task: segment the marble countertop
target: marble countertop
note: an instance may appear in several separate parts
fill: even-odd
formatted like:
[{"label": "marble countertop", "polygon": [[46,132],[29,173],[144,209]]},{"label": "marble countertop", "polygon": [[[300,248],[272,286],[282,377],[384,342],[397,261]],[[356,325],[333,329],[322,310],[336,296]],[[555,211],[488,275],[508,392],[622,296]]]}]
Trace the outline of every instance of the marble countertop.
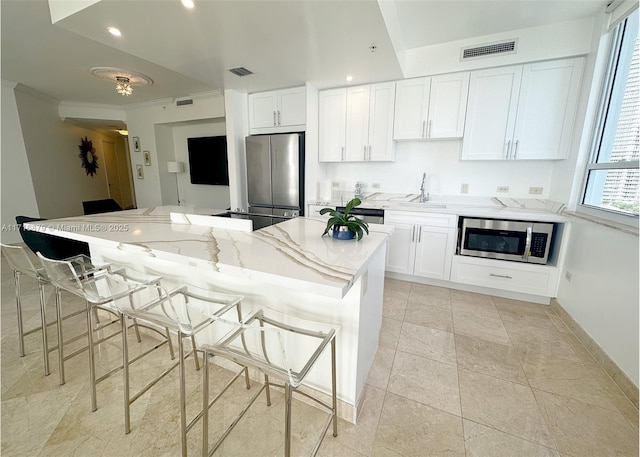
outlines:
[{"label": "marble countertop", "polygon": [[127,248],[132,247],[132,259],[137,248],[160,258],[228,274],[241,276],[335,298],[342,298],[366,268],[368,262],[378,250],[384,248],[392,227],[376,224],[370,224],[370,234],[359,241],[341,241],[322,235],[327,220],[301,217],[291,219],[276,225],[251,232],[172,222],[171,213],[210,215],[225,212],[217,209],[199,209],[175,206],[164,206],[58,219],[27,224],[26,228],[81,241],[115,247],[123,243]]},{"label": "marble countertop", "polygon": [[[360,206],[364,208],[376,208],[397,211],[454,214],[458,216],[529,220],[543,222],[566,222],[570,219],[562,213],[567,209],[564,204],[542,199],[493,197],[454,195],[432,195],[427,203],[419,203],[420,194],[378,193],[367,195]],[[325,201],[310,201],[309,204],[324,206],[342,206],[352,197],[348,196],[341,200]]]}]

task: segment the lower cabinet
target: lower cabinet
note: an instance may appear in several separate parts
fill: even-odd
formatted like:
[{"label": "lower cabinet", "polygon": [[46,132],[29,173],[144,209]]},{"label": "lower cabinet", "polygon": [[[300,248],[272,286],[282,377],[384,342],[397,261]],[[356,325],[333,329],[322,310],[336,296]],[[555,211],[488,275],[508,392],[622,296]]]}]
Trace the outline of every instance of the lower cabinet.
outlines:
[{"label": "lower cabinet", "polygon": [[526,294],[553,297],[556,293],[559,271],[558,267],[550,265],[540,265],[455,255],[453,259],[451,271],[451,281],[461,283]]},{"label": "lower cabinet", "polygon": [[449,280],[450,275],[451,263],[455,248],[457,216],[453,215],[430,213],[398,211],[385,211],[385,225],[392,225],[395,230],[388,243],[386,270],[392,272],[443,280]]}]

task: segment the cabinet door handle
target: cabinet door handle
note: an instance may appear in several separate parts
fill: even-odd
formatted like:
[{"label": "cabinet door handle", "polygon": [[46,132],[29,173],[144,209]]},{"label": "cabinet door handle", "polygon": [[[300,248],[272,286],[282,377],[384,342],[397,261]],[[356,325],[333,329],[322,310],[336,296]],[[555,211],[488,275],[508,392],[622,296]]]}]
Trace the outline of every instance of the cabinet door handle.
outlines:
[{"label": "cabinet door handle", "polygon": [[515,141],[514,150],[513,159],[515,159],[517,155],[518,150],[519,140],[517,140]]},{"label": "cabinet door handle", "polygon": [[367,159],[367,147],[365,144],[363,147],[363,160],[366,161]]},{"label": "cabinet door handle", "polygon": [[345,159],[345,150],[344,145],[341,149],[341,160],[344,161]]},{"label": "cabinet door handle", "polygon": [[372,146],[370,144],[369,149],[369,153],[368,160],[371,161],[372,150]]},{"label": "cabinet door handle", "polygon": [[503,158],[508,159],[509,157],[509,152],[510,148],[511,140],[509,140],[506,142],[506,146],[505,157]]},{"label": "cabinet door handle", "polygon": [[432,120],[429,120],[428,122],[427,133],[426,137],[429,138],[431,138],[431,134]]},{"label": "cabinet door handle", "polygon": [[273,125],[275,126],[277,125],[276,120],[276,112],[274,109],[273,114]]},{"label": "cabinet door handle", "polygon": [[508,279],[514,279],[510,276],[506,275],[501,275],[490,273],[490,275],[488,276],[501,278]]},{"label": "cabinet door handle", "polygon": [[421,132],[421,137],[424,138],[426,137],[426,122],[427,121],[423,120]]},{"label": "cabinet door handle", "polygon": [[414,226],[416,225],[412,226],[412,235],[411,242],[413,243],[415,240],[415,230],[416,226]]},{"label": "cabinet door handle", "polygon": [[418,234],[418,243],[421,243],[421,235],[422,233],[421,228],[419,225],[416,230],[417,230]]},{"label": "cabinet door handle", "polygon": [[277,112],[277,124],[280,125],[281,125],[281,114],[279,110]]}]

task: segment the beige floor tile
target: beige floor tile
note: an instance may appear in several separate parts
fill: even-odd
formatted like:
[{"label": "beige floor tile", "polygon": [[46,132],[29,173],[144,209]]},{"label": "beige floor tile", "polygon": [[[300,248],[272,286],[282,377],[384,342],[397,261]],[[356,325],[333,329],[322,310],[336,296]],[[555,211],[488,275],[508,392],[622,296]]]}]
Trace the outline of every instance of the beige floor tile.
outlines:
[{"label": "beige floor tile", "polygon": [[412,286],[409,297],[409,301],[423,303],[433,306],[450,307],[450,289],[428,285],[413,283]]},{"label": "beige floor tile", "polygon": [[534,390],[535,395],[560,451],[573,456],[587,457],[596,456],[638,456],[638,434],[620,413],[612,411],[561,396]]},{"label": "beige floor tile", "polygon": [[550,356],[578,361],[580,360],[571,346],[567,343],[564,335],[554,329],[544,329],[537,327],[532,327],[524,323],[518,323],[505,321],[504,325],[511,341],[512,345],[517,348],[523,357],[530,356]]},{"label": "beige floor tile", "polygon": [[595,379],[587,368],[582,362],[552,357],[528,356],[522,359],[522,366],[532,388],[582,401],[589,404],[617,411],[615,406],[607,393]]},{"label": "beige floor tile", "polygon": [[430,305],[420,302],[411,302],[410,300],[405,312],[404,321],[408,323],[429,327],[449,332],[453,332],[453,323],[451,309],[447,307],[435,306]]},{"label": "beige floor tile", "polygon": [[556,327],[550,318],[546,313],[534,314],[527,312],[523,312],[507,309],[500,309],[499,314],[502,320],[506,322],[522,323],[537,328],[550,329],[556,331]]},{"label": "beige floor tile", "polygon": [[461,416],[457,368],[452,365],[398,351],[394,360],[387,391],[456,415]]},{"label": "beige floor tile", "polygon": [[403,323],[398,346],[398,350],[432,359],[438,361],[455,365],[456,361],[454,335],[451,333],[431,328],[407,323]]},{"label": "beige floor tile", "polygon": [[379,345],[395,349],[397,346],[402,326],[402,321],[383,317],[382,322],[381,328],[379,336]]},{"label": "beige floor tile", "polygon": [[464,442],[461,418],[402,397],[388,393],[385,400],[372,455],[378,457],[402,456],[407,457],[465,457]]},{"label": "beige floor tile", "polygon": [[328,444],[336,456],[341,454],[335,454],[338,450],[346,448],[363,455],[370,455],[372,451],[376,432],[383,406],[386,391],[365,385],[364,398],[357,420],[357,424],[353,424],[340,419],[338,427],[338,436],[334,438],[332,435],[332,428],[329,429],[324,439],[324,444]]},{"label": "beige floor tile", "polygon": [[559,453],[555,450],[505,433],[497,430],[465,419],[463,422],[465,439],[466,457],[513,457],[517,456],[536,457],[559,457]]},{"label": "beige floor tile", "polygon": [[405,312],[407,305],[407,300],[391,297],[385,297],[383,303],[383,317],[403,321]]},{"label": "beige floor tile", "polygon": [[493,296],[493,301],[499,311],[503,310],[510,311],[521,314],[527,314],[532,316],[546,314],[550,309],[549,305],[536,304],[519,300]]},{"label": "beige floor tile", "polygon": [[456,311],[453,315],[454,325],[454,333],[474,337],[493,342],[503,344],[510,344],[510,340],[502,321],[499,319],[494,319]]},{"label": "beige floor tile", "polygon": [[459,290],[451,290],[451,296],[452,302],[476,304],[494,304],[494,298],[490,295],[472,292]]},{"label": "beige floor tile", "polygon": [[481,302],[476,302],[458,301],[452,297],[452,310],[454,314],[458,313],[471,314],[481,317],[485,317],[495,319],[501,319],[497,309],[493,303]]},{"label": "beige floor tile", "polygon": [[472,371],[492,376],[516,383],[527,385],[527,379],[522,369],[517,350],[510,346],[491,342],[458,334],[459,335],[455,335],[457,362],[459,367]]},{"label": "beige floor tile", "polygon": [[529,387],[461,369],[459,375],[460,391],[463,417],[504,432],[536,443],[548,447],[555,448],[555,444],[538,406],[532,391]]},{"label": "beige floor tile", "polygon": [[386,291],[391,289],[399,291],[404,291],[408,294],[412,286],[412,282],[395,279],[389,278],[384,278],[384,287]]},{"label": "beige floor tile", "polygon": [[387,347],[379,346],[377,351],[366,382],[371,386],[386,390],[388,383],[391,370],[396,352],[396,350]]},{"label": "beige floor tile", "polygon": [[318,452],[316,455],[318,457],[367,457],[369,454],[362,454],[342,444],[335,440],[329,435],[322,443]]}]

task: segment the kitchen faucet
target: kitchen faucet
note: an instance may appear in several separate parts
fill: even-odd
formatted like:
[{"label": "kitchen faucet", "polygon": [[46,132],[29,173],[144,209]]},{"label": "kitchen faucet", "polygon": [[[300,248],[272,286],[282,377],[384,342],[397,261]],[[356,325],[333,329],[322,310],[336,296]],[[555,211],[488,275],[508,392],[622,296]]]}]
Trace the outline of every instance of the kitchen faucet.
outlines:
[{"label": "kitchen faucet", "polygon": [[427,191],[425,194],[426,188],[426,180],[427,176],[425,171],[425,173],[423,173],[422,181],[420,189],[421,193],[419,201],[420,203],[427,202],[429,199],[429,194]]}]

